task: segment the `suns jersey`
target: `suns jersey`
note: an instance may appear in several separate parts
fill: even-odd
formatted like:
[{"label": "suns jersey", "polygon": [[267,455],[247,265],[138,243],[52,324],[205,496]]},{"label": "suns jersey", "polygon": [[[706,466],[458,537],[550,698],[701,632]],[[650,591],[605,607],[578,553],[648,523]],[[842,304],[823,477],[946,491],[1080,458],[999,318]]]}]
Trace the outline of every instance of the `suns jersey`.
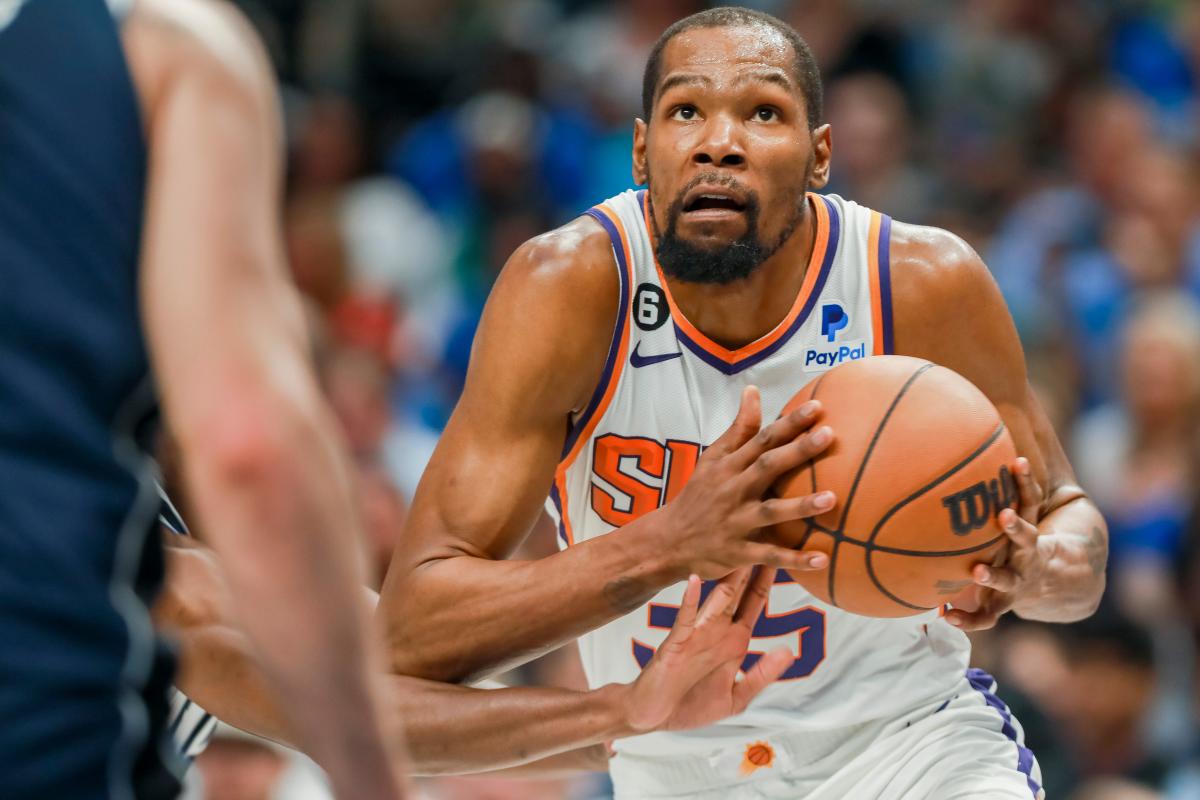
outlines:
[{"label": "suns jersey", "polygon": [[[629,191],[588,211],[611,237],[620,282],[619,311],[602,377],[585,411],[573,420],[546,507],[557,525],[561,547],[602,536],[674,499],[691,476],[701,452],[724,432],[735,418],[743,386],[756,385],[761,392],[763,420],[773,420],[788,400],[807,383],[842,362],[893,352],[889,268],[890,218],[839,197],[810,194],[808,200],[815,215],[815,242],[800,292],[786,317],[764,338],[732,351],[708,339],[681,314],[657,265],[648,229],[645,193]],[[747,670],[762,653],[783,645],[796,657],[782,678],[762,693],[745,713],[707,729],[684,733],[658,733],[618,742],[618,749],[670,753],[714,746],[714,739],[744,740],[755,733],[821,731],[900,714],[949,693],[962,679],[969,647],[966,637],[932,613],[895,621],[855,616],[823,603],[780,571],[742,667]],[[635,679],[673,625],[684,586],[665,588],[646,605],[580,638],[582,663],[592,687]]]}]

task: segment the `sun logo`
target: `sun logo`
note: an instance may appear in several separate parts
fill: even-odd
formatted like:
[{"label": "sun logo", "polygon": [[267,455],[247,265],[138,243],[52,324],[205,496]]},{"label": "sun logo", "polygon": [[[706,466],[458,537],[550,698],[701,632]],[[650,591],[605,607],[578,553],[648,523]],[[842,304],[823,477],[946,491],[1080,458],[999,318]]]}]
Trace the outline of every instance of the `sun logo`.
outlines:
[{"label": "sun logo", "polygon": [[773,748],[766,742],[759,741],[747,745],[739,771],[742,776],[748,776],[761,768],[769,768],[773,766],[775,754]]}]

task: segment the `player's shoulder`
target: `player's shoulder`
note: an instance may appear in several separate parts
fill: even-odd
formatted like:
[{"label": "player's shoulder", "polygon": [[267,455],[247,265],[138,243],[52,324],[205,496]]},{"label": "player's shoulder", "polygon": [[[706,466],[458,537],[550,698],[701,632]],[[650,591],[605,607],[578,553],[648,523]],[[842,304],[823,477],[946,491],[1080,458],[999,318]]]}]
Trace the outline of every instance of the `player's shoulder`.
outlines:
[{"label": "player's shoulder", "polygon": [[513,254],[504,270],[504,277],[510,280],[528,282],[542,289],[573,292],[589,290],[615,294],[619,284],[614,257],[608,235],[602,226],[591,217],[584,215],[576,218],[562,226],[527,240]]},{"label": "player's shoulder", "polygon": [[[530,239],[515,250],[501,273],[487,303],[475,354],[485,361],[500,357],[508,374],[518,374],[522,364],[532,374],[553,374],[547,388],[566,401],[566,407],[574,408],[589,395],[598,381],[617,320],[620,291],[616,263],[606,231],[590,217],[580,217],[554,230]],[[521,354],[514,367],[512,354]]]},{"label": "player's shoulder", "polygon": [[894,221],[891,227],[889,247],[889,259],[892,294],[895,302],[927,302],[932,299],[951,299],[968,295],[991,282],[990,274],[977,252],[960,236],[941,228]]},{"label": "player's shoulder", "polygon": [[133,7],[124,25],[123,36],[132,67],[144,101],[153,104],[163,100],[171,89],[182,84],[201,87],[228,100],[261,106],[263,99],[275,97],[272,71],[262,43],[244,15],[227,0],[139,0]]},{"label": "player's shoulder", "polygon": [[610,328],[614,320],[619,298],[619,281],[615,259],[608,235],[601,225],[589,216],[581,216],[560,227],[530,239],[516,249],[503,269],[493,294],[495,300],[527,307],[548,307],[570,314],[573,325],[588,327],[589,321]]}]

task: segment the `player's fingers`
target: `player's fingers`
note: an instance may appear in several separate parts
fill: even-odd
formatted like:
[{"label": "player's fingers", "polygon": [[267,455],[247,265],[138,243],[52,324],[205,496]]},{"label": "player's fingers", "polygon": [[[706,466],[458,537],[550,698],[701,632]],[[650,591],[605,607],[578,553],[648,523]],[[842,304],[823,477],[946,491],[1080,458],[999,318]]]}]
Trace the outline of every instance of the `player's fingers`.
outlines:
[{"label": "player's fingers", "polygon": [[999,592],[1010,593],[1016,590],[1021,580],[1019,573],[1010,568],[979,564],[973,569],[973,577],[978,584]]},{"label": "player's fingers", "polygon": [[818,493],[791,497],[769,498],[757,502],[754,507],[755,519],[745,521],[750,525],[756,527],[766,527],[778,524],[816,516],[832,509],[836,503],[836,495],[831,491],[826,490]]},{"label": "player's fingers", "polygon": [[748,566],[735,570],[720,580],[710,593],[700,610],[697,626],[703,626],[721,616],[731,617],[735,611],[742,593],[753,568]]},{"label": "player's fingers", "polygon": [[761,657],[745,675],[744,679],[735,684],[733,691],[733,704],[735,712],[741,712],[765,688],[780,678],[793,662],[794,658],[793,654],[785,648],[776,648]]},{"label": "player's fingers", "polygon": [[698,613],[699,600],[701,593],[701,579],[695,574],[689,576],[677,617],[660,652],[666,649],[667,644],[680,647],[689,640],[695,627]]},{"label": "player's fingers", "polygon": [[1021,559],[1021,550],[1037,549],[1037,527],[1020,516],[1013,509],[1003,509],[998,516],[998,521],[1002,530],[1016,549],[1009,554],[1010,561]]},{"label": "player's fingers", "polygon": [[790,443],[797,439],[817,421],[821,406],[819,401],[809,400],[787,414],[766,425],[740,447],[734,456],[734,464],[739,469],[745,469],[755,462],[763,454]]},{"label": "player's fingers", "polygon": [[1015,460],[1013,472],[1017,486],[1018,494],[1018,512],[1021,517],[1035,524],[1038,520],[1040,507],[1044,499],[1044,493],[1041,486],[1034,476],[1030,462],[1027,458],[1021,457]]},{"label": "player's fingers", "polygon": [[738,413],[730,427],[705,451],[716,457],[723,457],[736,451],[760,432],[762,423],[760,394],[757,386],[746,386],[742,392]]},{"label": "player's fingers", "polygon": [[1002,594],[988,591],[979,609],[973,612],[968,612],[958,609],[952,609],[947,612],[945,618],[948,623],[965,631],[972,631],[989,629],[995,626],[1001,616],[1011,608],[1011,595]]},{"label": "player's fingers", "polygon": [[758,566],[755,570],[735,615],[735,621],[752,629],[767,602],[771,588],[774,583],[777,570],[769,567]]},{"label": "player's fingers", "polygon": [[800,551],[785,547],[759,543],[746,543],[742,554],[747,563],[754,563],[791,571],[811,571],[823,569],[828,566],[829,558],[825,553]]},{"label": "player's fingers", "polygon": [[[780,446],[772,445],[753,459],[744,469],[741,479],[744,483],[748,495],[761,496],[783,474],[800,466],[818,456],[829,447],[836,436],[829,425],[822,425],[796,436]],[[740,458],[743,451],[753,446],[759,437],[755,437],[754,441],[743,447],[735,457]]]}]

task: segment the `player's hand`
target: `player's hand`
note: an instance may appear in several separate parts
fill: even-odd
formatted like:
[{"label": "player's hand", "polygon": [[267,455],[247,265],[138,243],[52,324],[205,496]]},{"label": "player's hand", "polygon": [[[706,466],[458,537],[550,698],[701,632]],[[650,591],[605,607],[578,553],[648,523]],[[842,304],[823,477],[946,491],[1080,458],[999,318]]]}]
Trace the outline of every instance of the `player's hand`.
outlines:
[{"label": "player's hand", "polygon": [[701,582],[697,575],[690,576],[675,625],[661,647],[625,696],[627,723],[636,734],[657,730],[680,730],[705,726],[743,711],[754,697],[779,677],[793,661],[793,654],[785,648],[776,649],[759,658],[741,681],[736,680],[756,622],[766,602],[777,570],[767,567],[755,568],[740,568],[719,582],[700,608]]},{"label": "player's hand", "polygon": [[817,515],[833,507],[837,498],[829,491],[792,498],[764,497],[774,482],[783,474],[813,459],[828,447],[835,437],[828,425],[816,425],[820,415],[820,402],[810,401],[762,428],[761,403],[757,387],[747,387],[743,392],[739,411],[731,427],[703,453],[690,480],[678,496],[657,513],[664,514],[665,550],[681,558],[681,571],[708,579],[719,578],[742,566],[761,564],[789,570],[817,570],[829,564],[826,554],[803,552],[761,541],[764,527]]},{"label": "player's hand", "polygon": [[[974,586],[956,599],[955,606],[946,615],[947,622],[965,630],[978,630],[992,628],[1002,615],[1023,603],[1037,600],[1032,596],[1042,589],[1048,565],[1053,555],[1040,544],[1037,521],[1044,494],[1040,485],[1034,477],[1028,459],[1018,458],[1011,467],[1018,489],[1018,510],[1002,509],[997,518],[1008,541],[1007,557],[1003,566],[979,564],[973,568]],[[1046,539],[1047,544],[1052,545],[1053,539]]]}]

